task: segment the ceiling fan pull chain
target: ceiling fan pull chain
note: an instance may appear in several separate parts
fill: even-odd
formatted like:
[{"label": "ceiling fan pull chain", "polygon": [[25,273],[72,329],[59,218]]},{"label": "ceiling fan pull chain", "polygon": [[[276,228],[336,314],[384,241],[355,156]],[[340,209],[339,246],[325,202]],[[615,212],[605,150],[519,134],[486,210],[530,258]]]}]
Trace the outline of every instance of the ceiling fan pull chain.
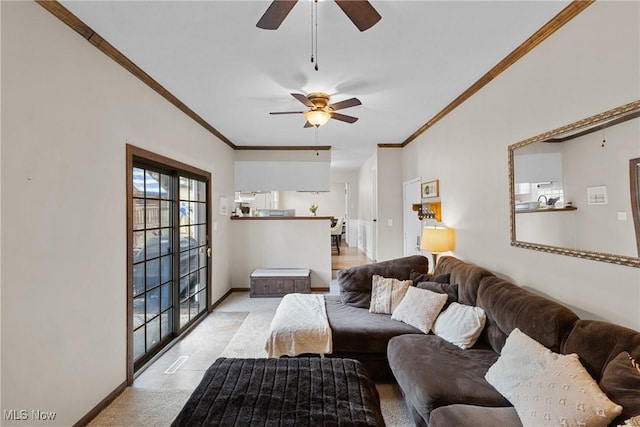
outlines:
[{"label": "ceiling fan pull chain", "polygon": [[317,72],[319,68],[318,65],[318,12],[317,8],[318,4],[318,0],[314,0],[315,10],[315,67],[314,67]]},{"label": "ceiling fan pull chain", "polygon": [[315,153],[316,151],[316,156],[320,155],[319,154],[318,149],[318,142],[319,138],[318,133],[319,126],[317,124],[315,127],[315,144],[316,148]]},{"label": "ceiling fan pull chain", "polygon": [[315,3],[311,2],[311,17],[310,21],[311,37],[311,63],[314,63],[314,4]]}]

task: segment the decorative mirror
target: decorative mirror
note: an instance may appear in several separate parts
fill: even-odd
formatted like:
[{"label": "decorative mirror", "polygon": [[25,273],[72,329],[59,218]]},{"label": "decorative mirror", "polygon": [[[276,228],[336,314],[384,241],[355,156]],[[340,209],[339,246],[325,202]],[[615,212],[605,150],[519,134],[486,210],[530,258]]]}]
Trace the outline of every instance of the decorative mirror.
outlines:
[{"label": "decorative mirror", "polygon": [[511,226],[511,246],[525,248],[631,266],[640,268],[640,100],[508,146]]}]

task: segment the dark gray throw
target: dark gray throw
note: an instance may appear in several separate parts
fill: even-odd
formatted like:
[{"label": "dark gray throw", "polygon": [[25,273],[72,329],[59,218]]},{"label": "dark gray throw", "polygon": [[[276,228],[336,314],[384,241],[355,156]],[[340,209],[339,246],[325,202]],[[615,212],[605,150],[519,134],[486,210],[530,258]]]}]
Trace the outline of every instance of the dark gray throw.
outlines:
[{"label": "dark gray throw", "polygon": [[384,426],[377,390],[360,363],[356,360],[336,358],[301,358],[253,359],[219,358],[206,372],[202,380],[172,424],[172,427],[185,426],[370,426]]}]

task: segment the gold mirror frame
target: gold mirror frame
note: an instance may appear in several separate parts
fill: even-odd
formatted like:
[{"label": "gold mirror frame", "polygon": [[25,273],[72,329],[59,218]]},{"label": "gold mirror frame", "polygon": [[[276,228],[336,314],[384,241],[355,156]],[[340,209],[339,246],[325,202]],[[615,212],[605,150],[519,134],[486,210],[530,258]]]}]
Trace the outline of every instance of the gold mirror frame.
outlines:
[{"label": "gold mirror frame", "polygon": [[570,124],[511,145],[508,148],[509,189],[510,199],[510,226],[511,246],[564,255],[634,267],[640,268],[640,257],[635,257],[590,251],[566,248],[555,246],[519,241],[516,239],[515,220],[514,156],[514,150],[533,143],[545,140],[557,135],[596,125],[628,114],[636,110],[640,110],[640,100],[639,100],[602,113]]}]

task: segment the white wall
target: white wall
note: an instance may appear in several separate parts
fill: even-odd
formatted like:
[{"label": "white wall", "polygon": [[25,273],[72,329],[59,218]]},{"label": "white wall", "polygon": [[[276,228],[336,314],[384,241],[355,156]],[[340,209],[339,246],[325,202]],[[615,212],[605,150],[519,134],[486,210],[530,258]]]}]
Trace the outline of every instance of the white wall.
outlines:
[{"label": "white wall", "polygon": [[640,30],[639,26],[640,2],[596,2],[409,145],[403,151],[404,179],[420,176],[440,179],[443,223],[456,229],[457,243],[454,255],[488,268],[525,287],[530,287],[571,307],[585,318],[600,318],[640,330],[640,269],[518,248],[510,247],[507,151],[508,145],[635,100],[640,92]]},{"label": "white wall", "polygon": [[219,227],[213,234],[213,301],[222,296],[229,288],[230,241],[229,218],[218,215],[217,203],[221,195],[233,200],[232,181],[233,151],[34,2],[2,2],[2,154],[1,173],[2,195],[2,334],[2,409],[35,409],[58,412],[55,421],[46,425],[71,426],[126,380],[126,188],[125,141],[213,173],[213,219]]},{"label": "white wall", "polygon": [[331,279],[331,250],[330,223],[329,219],[316,219],[279,219],[275,220],[259,219],[242,219],[230,221],[233,234],[231,274],[231,283],[234,288],[248,288],[250,284],[250,273],[257,268],[311,268],[311,288],[327,288]]},{"label": "white wall", "polygon": [[[635,119],[606,129],[604,133],[607,142],[602,148],[603,132],[595,132],[574,140],[563,143],[564,174],[567,178],[565,188],[566,200],[572,201],[574,206],[579,209],[575,211],[576,225],[577,248],[594,251],[605,252],[629,256],[638,256],[630,198],[629,159],[640,157],[640,119]],[[593,186],[607,186],[608,203],[604,205],[589,205],[587,199],[587,188]],[[627,221],[618,221],[617,212],[626,212]],[[638,67],[640,74],[640,63]]]},{"label": "white wall", "polygon": [[329,188],[329,192],[314,193],[310,192],[284,191],[280,192],[280,209],[296,209],[296,216],[308,216],[312,214],[309,209],[312,204],[318,205],[317,216],[332,216],[336,218],[345,217],[345,197],[344,193],[345,187],[345,183],[336,183],[332,182]]}]

